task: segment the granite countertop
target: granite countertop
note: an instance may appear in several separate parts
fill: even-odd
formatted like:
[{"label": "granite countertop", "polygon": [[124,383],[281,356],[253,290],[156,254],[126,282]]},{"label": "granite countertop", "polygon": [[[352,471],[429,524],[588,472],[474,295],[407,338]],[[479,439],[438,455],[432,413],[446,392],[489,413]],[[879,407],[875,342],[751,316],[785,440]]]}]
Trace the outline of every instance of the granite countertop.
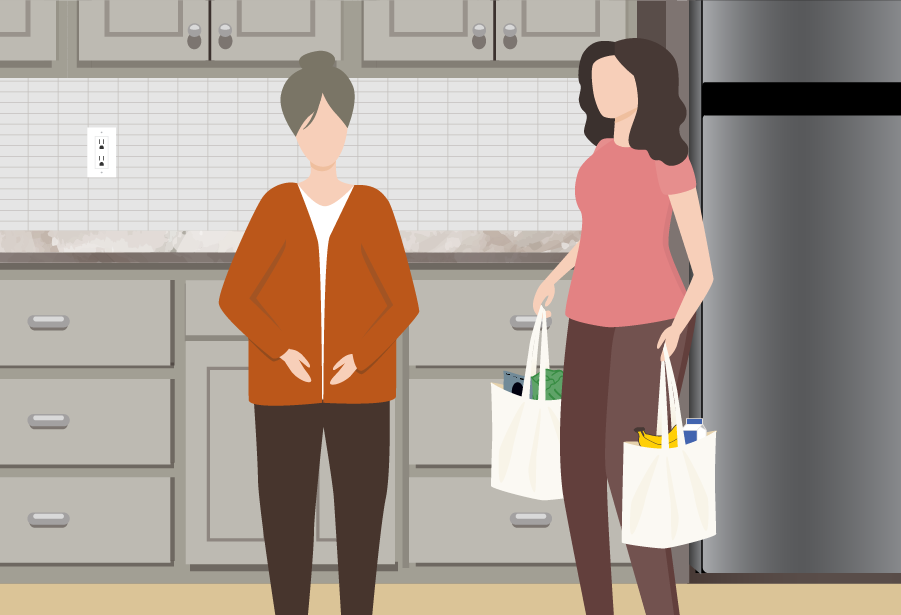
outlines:
[{"label": "granite countertop", "polygon": [[[229,264],[242,237],[242,232],[199,231],[0,231],[0,264],[117,264],[130,265],[174,264],[220,266]],[[400,231],[410,264],[471,263],[492,263],[549,264],[559,263],[579,239],[580,231]]]}]

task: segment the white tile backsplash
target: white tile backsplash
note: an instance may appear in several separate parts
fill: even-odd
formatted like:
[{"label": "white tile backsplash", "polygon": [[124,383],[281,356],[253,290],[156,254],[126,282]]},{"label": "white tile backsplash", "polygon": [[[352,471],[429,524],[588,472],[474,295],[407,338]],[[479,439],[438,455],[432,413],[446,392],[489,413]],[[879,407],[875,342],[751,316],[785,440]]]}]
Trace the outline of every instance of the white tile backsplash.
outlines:
[{"label": "white tile backsplash", "polygon": [[[0,79],[0,230],[243,230],[265,190],[280,183],[301,181],[309,175],[309,165],[282,117],[279,100],[284,79],[124,79],[31,79]],[[583,135],[584,114],[578,104],[578,79],[494,78],[352,78],[356,93],[354,113],[337,171],[342,181],[372,185],[387,195],[402,230],[581,230],[581,216],[574,199],[574,182],[579,167],[595,148]],[[119,137],[118,178],[86,178],[86,127],[116,126]]]}]

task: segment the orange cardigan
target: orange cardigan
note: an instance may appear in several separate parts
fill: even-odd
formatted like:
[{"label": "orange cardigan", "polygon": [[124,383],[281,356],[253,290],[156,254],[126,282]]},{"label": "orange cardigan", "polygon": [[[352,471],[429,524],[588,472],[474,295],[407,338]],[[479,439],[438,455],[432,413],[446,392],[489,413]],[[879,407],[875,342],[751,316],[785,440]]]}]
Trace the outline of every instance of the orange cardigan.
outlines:
[{"label": "orange cardigan", "polygon": [[[218,302],[223,312],[249,339],[249,402],[264,405],[289,405],[322,403],[367,403],[387,401],[396,398],[396,340],[417,316],[419,307],[407,258],[390,203],[383,194],[371,186],[355,185],[329,239],[326,284],[325,321],[325,391],[322,399],[320,283],[318,240],[297,183],[285,183],[272,188],[263,197],[249,222],[228,271]],[[289,349],[297,350],[308,360],[311,383],[296,378],[280,357]],[[334,364],[350,353],[358,370],[341,384],[331,385]]]}]

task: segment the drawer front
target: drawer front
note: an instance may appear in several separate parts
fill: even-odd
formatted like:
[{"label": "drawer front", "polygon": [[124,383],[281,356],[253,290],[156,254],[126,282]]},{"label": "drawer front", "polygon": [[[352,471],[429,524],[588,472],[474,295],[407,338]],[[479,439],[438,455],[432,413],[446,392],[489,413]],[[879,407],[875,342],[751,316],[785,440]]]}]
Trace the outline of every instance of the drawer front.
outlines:
[{"label": "drawer front", "polygon": [[170,454],[172,401],[170,380],[130,379],[0,379],[0,466],[60,465],[170,465]]},{"label": "drawer front", "polygon": [[226,317],[219,306],[219,300],[224,280],[188,280],[186,284],[186,335],[234,335],[243,336],[242,332]]},{"label": "drawer front", "polygon": [[[527,357],[531,330],[514,330],[510,321],[512,316],[534,316],[532,302],[541,280],[415,280],[420,313],[410,326],[410,364],[415,366],[524,365]],[[548,335],[549,351],[551,366],[562,366],[568,321],[564,314],[570,280],[560,280],[555,286],[555,296],[549,308],[552,314]]]},{"label": "drawer front", "polygon": [[[409,384],[409,463],[415,465],[488,465],[491,461],[491,429],[492,425],[490,382],[503,382],[502,371],[498,370],[501,377],[482,379],[410,379]],[[449,390],[445,389],[448,384],[452,385]]]},{"label": "drawer front", "polygon": [[[490,486],[490,477],[410,477],[410,562],[419,563],[575,563],[563,500],[538,501],[513,495],[494,489]],[[514,513],[551,513],[552,521],[547,528],[519,528],[512,525],[510,517]]]},{"label": "drawer front", "polygon": [[[575,563],[564,500],[538,501],[509,494],[490,487],[490,477],[410,477],[410,561],[416,563],[448,563],[497,564],[520,563]],[[629,563],[628,554],[622,538],[611,495],[608,487],[608,523],[611,539],[611,562],[616,563]],[[552,522],[546,527],[515,527],[510,520],[513,513],[550,513]]]},{"label": "drawer front", "polygon": [[[169,280],[1,280],[0,285],[0,340],[0,366],[167,366],[171,364],[171,286]],[[35,322],[33,316],[44,317]]]},{"label": "drawer front", "polygon": [[[170,563],[173,557],[171,547],[171,477],[136,477],[120,478],[98,477],[1,477],[0,482],[0,544],[0,562],[7,564],[70,564]],[[31,526],[32,523],[60,523],[55,520],[31,521],[32,513],[57,515],[64,514],[68,517],[65,527],[50,525]]]}]

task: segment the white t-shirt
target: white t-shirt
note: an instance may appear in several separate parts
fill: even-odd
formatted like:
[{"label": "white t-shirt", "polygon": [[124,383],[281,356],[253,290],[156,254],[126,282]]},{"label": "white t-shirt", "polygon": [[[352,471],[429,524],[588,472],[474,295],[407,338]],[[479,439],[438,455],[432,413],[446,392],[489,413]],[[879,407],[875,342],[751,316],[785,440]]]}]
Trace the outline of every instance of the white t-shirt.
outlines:
[{"label": "white t-shirt", "polygon": [[334,228],[348,198],[352,191],[353,187],[345,194],[332,204],[323,206],[312,200],[302,188],[298,185],[305,203],[314,227],[319,247],[320,282],[321,294],[321,304],[322,382],[321,386],[322,394],[324,400],[324,382],[325,378],[324,357],[324,313],[326,278],[327,255],[329,238]]}]

